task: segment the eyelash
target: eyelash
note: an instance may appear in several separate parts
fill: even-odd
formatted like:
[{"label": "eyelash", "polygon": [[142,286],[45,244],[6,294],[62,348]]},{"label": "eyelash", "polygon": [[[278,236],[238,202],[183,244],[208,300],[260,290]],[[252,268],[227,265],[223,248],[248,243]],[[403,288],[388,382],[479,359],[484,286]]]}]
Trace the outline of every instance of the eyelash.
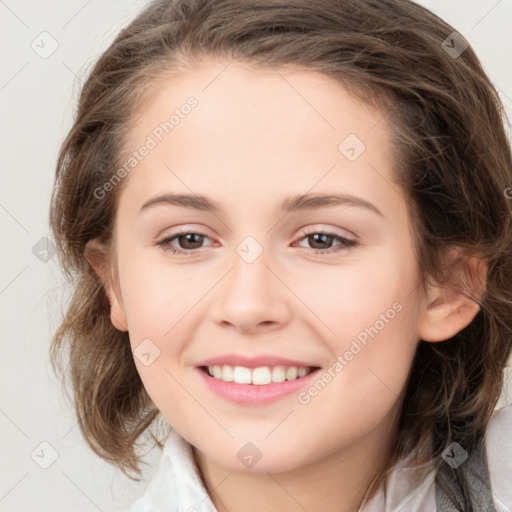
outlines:
[{"label": "eyelash", "polygon": [[[312,231],[304,234],[299,240],[299,242],[312,235],[319,234],[328,236],[340,242],[339,249],[309,249],[315,254],[324,255],[339,252],[350,249],[357,246],[359,244],[354,240],[352,240],[333,233],[321,231]],[[210,238],[203,233],[192,231],[182,231],[165,238],[158,242],[157,245],[161,247],[164,252],[169,252],[173,254],[183,255],[188,254],[196,254],[200,249],[188,250],[182,250],[176,249],[170,246],[170,242],[182,236],[190,234],[198,235],[206,238]]]}]

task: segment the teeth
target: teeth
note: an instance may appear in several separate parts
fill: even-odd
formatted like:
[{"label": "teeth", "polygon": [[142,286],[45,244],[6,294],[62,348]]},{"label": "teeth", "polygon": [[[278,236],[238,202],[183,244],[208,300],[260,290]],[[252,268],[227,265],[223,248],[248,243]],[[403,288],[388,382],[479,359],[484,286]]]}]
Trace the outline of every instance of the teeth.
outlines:
[{"label": "teeth", "polygon": [[287,379],[286,378],[285,368],[282,366],[275,366],[272,370],[272,382],[282,382]]},{"label": "teeth", "polygon": [[271,367],[265,366],[252,369],[247,367],[239,366],[234,367],[229,365],[215,365],[207,367],[209,375],[216,379],[243,384],[264,385],[272,383],[279,383],[286,380],[290,381],[308,375],[314,369],[306,367],[291,367],[279,366]]},{"label": "teeth", "polygon": [[257,385],[265,385],[271,383],[272,379],[272,375],[269,367],[260,367],[252,370],[252,378],[251,383]]},{"label": "teeth", "polygon": [[303,377],[307,375],[309,373],[308,368],[303,368],[303,367],[298,369],[298,377]]},{"label": "teeth", "polygon": [[234,368],[233,377],[233,379],[235,383],[246,384],[250,384],[252,383],[251,378],[251,370],[247,368],[239,366],[238,366]]},{"label": "teeth", "polygon": [[233,382],[234,380],[234,372],[233,367],[226,365],[222,366],[224,367],[218,367],[222,369],[221,372],[221,376],[217,378],[219,378],[227,382]]},{"label": "teeth", "polygon": [[289,367],[286,371],[286,380],[292,380],[296,379],[298,375],[298,371],[297,367]]}]

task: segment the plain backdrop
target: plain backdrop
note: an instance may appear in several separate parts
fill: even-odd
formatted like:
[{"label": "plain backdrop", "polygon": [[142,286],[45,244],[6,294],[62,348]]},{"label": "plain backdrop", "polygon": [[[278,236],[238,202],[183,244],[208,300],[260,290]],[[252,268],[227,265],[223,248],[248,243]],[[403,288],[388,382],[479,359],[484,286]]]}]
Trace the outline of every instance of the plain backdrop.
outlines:
[{"label": "plain backdrop", "polygon": [[[144,0],[105,1],[95,0],[49,0],[42,2],[23,0],[0,0],[1,40],[0,98],[1,110],[0,138],[1,150],[0,222],[2,231],[0,278],[0,304],[2,336],[0,366],[0,511],[5,512],[86,512],[124,510],[143,492],[148,482],[135,483],[92,453],[85,443],[76,424],[73,411],[65,402],[49,363],[48,354],[49,341],[61,318],[58,305],[66,301],[60,272],[45,239],[50,236],[48,226],[48,208],[58,148],[71,125],[78,89],[86,72],[122,27],[128,23],[145,4]],[[473,46],[498,89],[510,118],[512,108],[512,69],[510,29],[512,25],[512,0],[425,0],[420,2],[451,23]],[[145,475],[149,479],[161,455],[156,449],[146,459],[152,465]]]}]

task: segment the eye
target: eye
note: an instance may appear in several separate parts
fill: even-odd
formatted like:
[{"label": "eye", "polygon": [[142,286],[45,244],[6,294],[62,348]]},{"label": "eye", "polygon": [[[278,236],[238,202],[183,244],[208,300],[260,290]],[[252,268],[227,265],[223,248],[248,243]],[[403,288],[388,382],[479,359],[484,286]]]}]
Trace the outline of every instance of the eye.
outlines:
[{"label": "eye", "polygon": [[[170,252],[173,254],[192,254],[197,252],[196,248],[200,248],[205,238],[209,238],[206,234],[184,231],[165,238],[157,243],[157,245],[162,247],[165,252]],[[181,248],[176,248],[170,244],[176,239]]]},{"label": "eye", "polygon": [[[306,240],[309,244],[313,246],[311,250],[313,250],[315,254],[328,254],[345,250],[349,250],[351,247],[355,247],[358,243],[355,241],[334,233],[324,232],[308,232],[299,241]],[[332,241],[338,241],[339,243],[336,248],[332,249]]]},{"label": "eye", "polygon": [[[313,247],[309,248],[316,254],[328,254],[348,250],[352,247],[357,246],[357,241],[333,233],[325,232],[310,232],[303,235],[299,242],[304,240]],[[183,231],[163,239],[156,243],[166,252],[182,255],[189,254],[195,254],[202,247],[204,240],[210,238],[203,233]],[[179,242],[177,247],[171,244],[175,241]],[[332,249],[332,244],[336,241],[339,243]]]}]

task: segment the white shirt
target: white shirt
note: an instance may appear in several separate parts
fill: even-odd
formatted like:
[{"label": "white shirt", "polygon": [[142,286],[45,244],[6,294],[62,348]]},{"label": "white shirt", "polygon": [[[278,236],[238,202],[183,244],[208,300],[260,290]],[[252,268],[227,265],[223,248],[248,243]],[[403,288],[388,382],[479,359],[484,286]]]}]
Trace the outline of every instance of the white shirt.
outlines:
[{"label": "white shirt", "polygon": [[[173,429],[165,443],[162,457],[157,471],[145,492],[130,508],[128,512],[217,512],[204,487],[197,467],[194,461],[190,444]],[[420,476],[417,470],[408,468],[408,463],[412,456],[411,454],[396,465],[386,481],[370,501],[361,508],[360,512],[436,512],[434,472],[433,468]],[[495,411],[487,429],[486,444],[490,481],[497,512],[512,512],[512,402]]]}]

